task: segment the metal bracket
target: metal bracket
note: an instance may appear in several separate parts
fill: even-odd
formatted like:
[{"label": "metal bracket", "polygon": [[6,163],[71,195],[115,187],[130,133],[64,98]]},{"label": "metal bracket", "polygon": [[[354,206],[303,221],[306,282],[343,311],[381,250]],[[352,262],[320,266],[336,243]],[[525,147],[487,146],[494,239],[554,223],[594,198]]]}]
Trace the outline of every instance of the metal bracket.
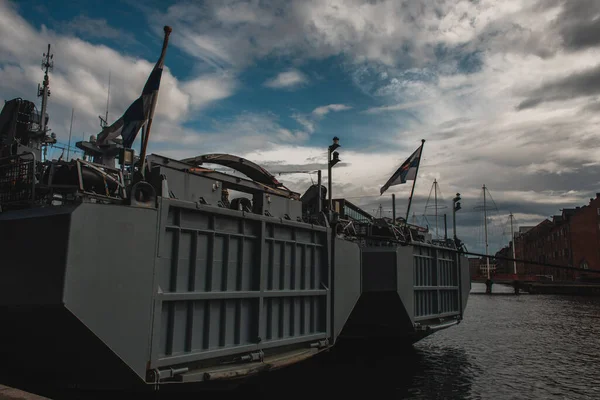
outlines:
[{"label": "metal bracket", "polygon": [[259,350],[261,351],[251,353],[240,357],[241,362],[242,361],[249,362],[254,362],[258,361],[262,362],[264,359],[264,354],[262,350]]},{"label": "metal bracket", "polygon": [[201,208],[198,206],[202,205],[206,205],[208,204],[204,198],[205,197],[200,197],[196,202],[196,207],[199,208]]},{"label": "metal bracket", "polygon": [[329,343],[328,339],[324,339],[310,344],[310,347],[313,348],[323,348],[329,346]]},{"label": "metal bracket", "polygon": [[185,373],[189,371],[189,367],[185,367],[181,368],[171,368],[160,370],[156,369],[148,370],[147,372],[146,379],[148,383],[157,383],[162,380],[169,378]]}]

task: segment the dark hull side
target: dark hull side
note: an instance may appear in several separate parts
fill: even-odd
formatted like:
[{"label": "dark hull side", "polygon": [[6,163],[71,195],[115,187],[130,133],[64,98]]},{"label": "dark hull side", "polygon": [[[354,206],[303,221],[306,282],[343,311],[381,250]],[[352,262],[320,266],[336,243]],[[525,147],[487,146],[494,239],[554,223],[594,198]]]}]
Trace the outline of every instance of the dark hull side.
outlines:
[{"label": "dark hull side", "polygon": [[169,199],[160,199],[158,209],[84,203],[79,205],[42,208],[0,213],[0,314],[3,325],[0,334],[0,378],[23,388],[33,381],[66,387],[148,390],[163,384],[209,384],[221,380],[237,380],[300,362],[334,346],[339,339],[386,339],[411,343],[461,320],[470,288],[467,261],[446,249],[428,245],[362,248],[357,243],[337,238],[329,228]]},{"label": "dark hull side", "polygon": [[341,333],[340,339],[351,340],[370,340],[412,344],[440,330],[449,328],[461,322],[471,287],[467,260],[450,250],[425,244],[417,244],[413,246],[381,247],[366,247],[362,252],[361,294]]}]

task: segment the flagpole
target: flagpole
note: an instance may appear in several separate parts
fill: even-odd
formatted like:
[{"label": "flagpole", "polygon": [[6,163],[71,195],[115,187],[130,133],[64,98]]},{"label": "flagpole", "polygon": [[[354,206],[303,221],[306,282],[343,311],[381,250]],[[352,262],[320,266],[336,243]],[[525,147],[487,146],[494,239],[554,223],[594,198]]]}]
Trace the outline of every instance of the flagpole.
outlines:
[{"label": "flagpole", "polygon": [[[144,138],[143,139],[141,152],[140,157],[140,172],[144,177],[145,162],[147,147],[149,141],[151,125],[152,125],[153,117],[154,112],[158,97],[158,91],[155,97],[154,95],[150,111],[150,115],[146,126]],[[164,28],[165,35],[161,52],[161,58],[159,58],[164,60],[164,56],[167,48],[169,36],[172,31],[172,27],[166,26]]]},{"label": "flagpole", "polygon": [[423,149],[425,141],[425,139],[422,139],[421,151],[420,152],[419,161],[416,167],[415,174],[415,178],[413,181],[413,185],[412,187],[408,205],[406,213],[406,221],[408,221],[409,214],[413,196],[416,183],[418,175],[418,171],[422,157],[423,153]]}]

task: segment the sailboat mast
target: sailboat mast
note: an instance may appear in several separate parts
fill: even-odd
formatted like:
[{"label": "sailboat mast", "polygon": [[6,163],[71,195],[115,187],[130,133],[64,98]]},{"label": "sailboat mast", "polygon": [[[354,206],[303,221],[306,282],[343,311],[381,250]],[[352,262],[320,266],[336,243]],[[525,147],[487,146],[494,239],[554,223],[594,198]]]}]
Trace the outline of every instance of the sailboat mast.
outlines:
[{"label": "sailboat mast", "polygon": [[435,225],[436,239],[439,235],[438,234],[438,214],[437,195],[437,181],[438,180],[434,179],[434,192],[435,216]]},{"label": "sailboat mast", "polygon": [[483,199],[484,203],[483,207],[484,213],[484,223],[485,235],[486,263],[487,275],[487,279],[490,279],[490,267],[489,263],[488,244],[487,218],[486,196],[486,188],[484,183],[483,188]]},{"label": "sailboat mast", "polygon": [[517,272],[516,260],[515,249],[515,239],[513,225],[513,220],[514,218],[512,212],[510,213],[511,233],[512,248],[513,268],[513,272],[516,276]]}]

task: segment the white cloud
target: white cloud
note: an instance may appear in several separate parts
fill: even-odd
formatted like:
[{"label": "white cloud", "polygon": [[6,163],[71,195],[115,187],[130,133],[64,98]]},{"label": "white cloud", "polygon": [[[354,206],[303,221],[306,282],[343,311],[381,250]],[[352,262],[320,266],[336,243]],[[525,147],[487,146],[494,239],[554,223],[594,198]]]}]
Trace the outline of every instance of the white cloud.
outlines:
[{"label": "white cloud", "polygon": [[314,109],[312,112],[304,114],[300,113],[294,113],[291,117],[299,124],[304,127],[308,134],[314,133],[317,128],[318,121],[323,119],[328,113],[332,112],[336,112],[348,110],[352,109],[352,107],[347,105],[341,104],[331,104],[329,105],[321,106]]},{"label": "white cloud", "polygon": [[[47,43],[51,43],[51,51],[54,55],[54,68],[50,75],[51,96],[49,102],[50,127],[62,142],[66,142],[72,107],[76,109],[74,128],[77,140],[81,140],[81,131],[87,135],[99,133],[98,115],[105,114],[109,70],[111,75],[109,123],[119,118],[129,105],[139,96],[155,62],[126,56],[106,46],[93,44],[69,35],[61,35],[42,26],[39,32],[26,22],[9,3],[0,0],[0,37],[13,37],[13,40],[0,40],[0,68],[3,78],[0,82],[0,92],[5,100],[18,96],[37,101],[35,96],[38,82],[42,82],[43,74],[39,67],[42,55],[47,49]],[[180,81],[172,75],[168,67],[169,51],[161,82],[155,118],[171,125],[185,122],[190,116],[190,110],[196,112],[232,94],[236,87],[235,78],[227,74],[214,74],[197,76],[187,81]]]},{"label": "white cloud", "polygon": [[312,113],[315,115],[320,117],[332,112],[342,111],[351,109],[352,107],[347,105],[341,104],[329,104],[331,105],[322,106],[315,108]]},{"label": "white cloud", "polygon": [[[585,107],[598,107],[596,94],[543,103],[518,112],[515,107],[528,98],[532,90],[598,66],[598,48],[569,41],[577,51],[560,47],[564,42],[560,25],[565,7],[576,7],[568,2],[528,2],[524,0],[438,1],[315,1],[275,2],[268,4],[229,2],[224,6],[209,2],[204,10],[193,6],[198,16],[212,13],[218,17],[209,23],[190,26],[195,35],[208,35],[219,40],[222,49],[233,65],[242,66],[266,56],[284,56],[299,62],[339,55],[347,62],[346,69],[360,89],[380,103],[364,110],[364,116],[386,121],[388,128],[369,135],[360,145],[375,150],[368,154],[355,153],[340,149],[340,157],[351,164],[335,170],[336,194],[352,196],[368,196],[374,194],[394,170],[420,143],[421,138],[427,139],[415,194],[426,199],[433,179],[437,178],[446,194],[463,193],[462,221],[475,218],[472,208],[484,183],[489,187],[499,205],[532,218],[557,212],[561,208],[585,202],[589,193],[597,191],[600,153],[595,144],[600,117]],[[297,164],[324,151],[320,149],[289,147],[284,149],[274,148],[271,153],[247,151],[248,157],[273,161],[294,159]],[[333,110],[323,106],[308,114],[294,114],[295,120],[309,132],[316,132],[318,118]],[[398,202],[408,197],[409,185],[401,185],[389,190],[398,194]],[[356,202],[385,202],[389,199],[363,197]],[[423,204],[417,202],[413,208],[418,214],[423,212]],[[288,178],[307,185],[306,178]],[[174,17],[176,7],[167,13],[167,18]],[[585,26],[569,20],[571,27]],[[595,15],[594,9],[581,14]],[[227,6],[229,14],[218,10]]]},{"label": "white cloud", "polygon": [[299,86],[308,82],[308,78],[298,70],[293,69],[279,73],[276,77],[275,77],[265,82],[264,85],[268,87],[277,89],[286,88],[291,88]]},{"label": "white cloud", "polygon": [[310,116],[299,114],[293,114],[292,117],[294,119],[301,125],[310,133],[312,133],[315,131],[316,127],[315,128],[316,123],[312,118],[311,120]]},{"label": "white cloud", "polygon": [[183,89],[190,97],[191,105],[196,109],[205,107],[214,102],[228,97],[232,94],[236,87],[236,82],[234,78],[227,75],[222,74],[218,75],[207,75],[198,77],[184,83]]},{"label": "white cloud", "polygon": [[[284,126],[271,113],[245,113],[215,123],[213,127],[198,132],[182,124],[196,113],[231,95],[237,88],[236,74],[257,60],[278,58],[295,65],[264,83],[271,88],[293,88],[307,82],[301,62],[339,55],[356,86],[374,100],[372,107],[361,108],[363,117],[386,122],[385,129],[369,131],[360,139],[361,153],[340,148],[343,164],[335,167],[334,195],[358,197],[355,201],[368,207],[379,202],[389,205],[389,193],[397,193],[399,214],[405,206],[411,184],[392,187],[384,197],[377,196],[379,188],[425,137],[425,147],[413,210],[421,214],[433,179],[438,179],[446,197],[460,191],[464,200],[460,221],[475,220],[473,209],[484,183],[490,188],[496,202],[530,222],[542,215],[557,213],[560,208],[585,203],[589,193],[597,192],[600,154],[596,141],[600,116],[589,107],[597,107],[600,93],[574,94],[570,98],[547,102],[519,111],[515,108],[536,91],[568,76],[599,67],[597,47],[568,42],[578,48],[564,48],[559,24],[566,3],[517,0],[445,1],[301,1],[243,2],[227,0],[196,4],[187,2],[170,6],[160,20],[175,27],[171,43],[215,70],[183,82],[165,70],[157,111],[153,148],[177,158],[216,150],[239,154],[259,162],[311,163],[326,159],[327,139],[322,148],[306,147],[307,138],[316,136],[319,121],[331,112],[351,109],[346,100],[291,115],[299,124],[296,130]],[[113,71],[111,115],[116,118],[139,93],[154,62],[128,57],[105,46],[96,46],[72,37],[58,35],[43,28],[38,32],[0,1],[0,36],[12,38],[0,42],[1,92],[3,96],[34,94],[40,80],[39,57],[49,40],[55,50],[55,70],[51,76],[51,125],[64,140],[72,106],[76,106],[77,129],[97,133],[97,115],[105,111],[107,70]],[[303,176],[286,176],[300,192],[311,182]]]}]

